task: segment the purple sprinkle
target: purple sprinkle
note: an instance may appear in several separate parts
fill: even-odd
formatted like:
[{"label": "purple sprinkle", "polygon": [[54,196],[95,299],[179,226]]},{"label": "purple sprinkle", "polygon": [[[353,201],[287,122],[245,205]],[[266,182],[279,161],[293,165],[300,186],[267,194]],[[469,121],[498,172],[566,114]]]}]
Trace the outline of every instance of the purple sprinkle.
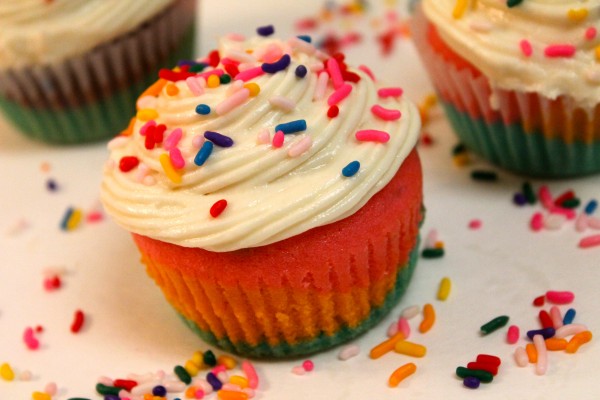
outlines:
[{"label": "purple sprinkle", "polygon": [[538,334],[542,336],[545,340],[546,339],[554,337],[555,333],[555,329],[552,327],[542,329],[532,330],[527,331],[527,335],[529,339],[533,340],[533,337]]},{"label": "purple sprinkle", "polygon": [[269,36],[273,34],[274,33],[274,29],[273,25],[265,25],[267,26],[258,27],[257,30],[257,34],[261,36]]},{"label": "purple sprinkle", "polygon": [[204,137],[212,142],[216,145],[220,147],[231,147],[234,143],[233,139],[229,137],[216,132],[211,131],[207,131],[204,133]]},{"label": "purple sprinkle", "polygon": [[527,200],[524,194],[520,193],[515,193],[513,197],[513,201],[516,205],[523,206],[527,204]]},{"label": "purple sprinkle", "polygon": [[474,377],[465,377],[463,381],[463,385],[466,387],[473,389],[475,389],[479,387],[480,385],[480,381],[478,378]]},{"label": "purple sprinkle", "polygon": [[221,381],[218,379],[216,375],[211,372],[209,372],[206,377],[206,381],[212,386],[214,391],[217,391],[221,389],[223,385]]},{"label": "purple sprinkle", "polygon": [[50,178],[50,179],[47,180],[46,185],[48,190],[52,192],[53,192],[57,191],[58,187],[58,186],[55,180]]},{"label": "purple sprinkle", "polygon": [[158,396],[162,397],[166,395],[167,391],[165,387],[161,385],[157,385],[152,389],[152,393],[154,396]]},{"label": "purple sprinkle", "polygon": [[295,70],[295,75],[300,78],[304,78],[306,76],[307,72],[307,68],[303,65],[298,65],[296,69]]},{"label": "purple sprinkle", "polygon": [[264,72],[272,74],[276,73],[285,69],[289,66],[291,62],[291,58],[289,54],[285,54],[277,61],[273,63],[263,63],[261,67]]}]

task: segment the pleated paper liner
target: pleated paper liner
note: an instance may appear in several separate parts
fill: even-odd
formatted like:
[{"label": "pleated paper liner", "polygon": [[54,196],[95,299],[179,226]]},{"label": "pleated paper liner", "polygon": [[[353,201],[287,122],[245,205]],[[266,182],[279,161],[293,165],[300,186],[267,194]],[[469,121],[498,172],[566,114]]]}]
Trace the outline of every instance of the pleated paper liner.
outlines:
[{"label": "pleated paper liner", "polygon": [[53,144],[75,144],[102,140],[112,138],[125,128],[135,111],[135,101],[144,89],[157,79],[159,68],[172,67],[181,59],[189,59],[193,56],[195,31],[195,0],[177,0],[158,15],[132,32],[125,34],[82,55],[69,58],[57,64],[29,67],[0,71],[0,109],[17,128],[30,138]]}]

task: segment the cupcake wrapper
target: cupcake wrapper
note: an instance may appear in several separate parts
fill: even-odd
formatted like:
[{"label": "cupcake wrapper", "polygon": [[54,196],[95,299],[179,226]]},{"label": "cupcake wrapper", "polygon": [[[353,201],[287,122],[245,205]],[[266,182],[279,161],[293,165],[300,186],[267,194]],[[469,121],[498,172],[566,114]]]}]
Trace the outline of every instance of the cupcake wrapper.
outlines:
[{"label": "cupcake wrapper", "polygon": [[572,99],[565,97],[550,99],[535,93],[493,88],[487,78],[473,68],[460,67],[432,47],[428,37],[431,26],[419,8],[413,19],[413,37],[421,57],[452,126],[459,139],[473,151],[494,164],[521,174],[540,177],[559,178],[584,175],[600,171],[600,106],[589,112],[576,107]]},{"label": "cupcake wrapper", "polygon": [[90,142],[113,137],[126,127],[130,117],[135,113],[135,101],[145,88],[157,79],[158,70],[162,67],[172,67],[179,59],[192,57],[194,46],[194,36],[195,0],[177,0],[165,10],[135,30],[97,47],[79,56],[69,58],[57,64],[30,67],[0,71],[0,108],[13,123],[29,137],[51,143],[64,144]]}]

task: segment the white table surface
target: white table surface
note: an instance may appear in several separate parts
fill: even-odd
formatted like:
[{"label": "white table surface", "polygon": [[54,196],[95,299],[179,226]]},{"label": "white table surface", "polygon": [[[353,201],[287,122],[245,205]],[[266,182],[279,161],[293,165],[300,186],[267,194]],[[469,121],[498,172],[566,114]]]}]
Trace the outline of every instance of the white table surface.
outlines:
[{"label": "white table surface", "polygon": [[[581,250],[576,245],[584,234],[576,232],[571,221],[558,230],[533,233],[528,227],[529,218],[540,206],[517,207],[510,201],[525,179],[499,170],[479,160],[461,169],[452,163],[451,149],[457,142],[438,108],[426,129],[436,141],[432,146],[419,148],[424,168],[426,217],[422,232],[437,229],[446,249],[446,257],[434,260],[420,259],[409,291],[383,322],[354,342],[362,348],[360,355],[346,362],[337,360],[338,348],[312,356],[316,370],[304,376],[293,375],[290,370],[302,360],[255,362],[262,383],[257,396],[262,399],[453,399],[472,397],[491,399],[595,399],[600,391],[596,361],[600,356],[600,347],[594,340],[575,354],[551,352],[546,376],[537,376],[533,365],[517,368],[512,355],[516,346],[505,343],[505,329],[483,337],[478,334],[479,326],[496,316],[506,314],[523,331],[539,327],[536,308],[530,302],[548,290],[572,290],[575,294],[576,321],[587,324],[592,332],[599,332],[600,248]],[[0,399],[25,400],[52,380],[60,388],[55,400],[75,397],[102,398],[93,390],[99,376],[117,377],[172,368],[188,359],[195,350],[210,348],[183,325],[145,272],[129,235],[108,219],[67,232],[58,229],[66,207],[73,206],[88,211],[97,209],[102,166],[107,154],[104,144],[70,147],[57,147],[30,142],[0,119],[0,325],[0,364],[7,361],[17,373],[30,369],[34,377],[29,381],[0,382]],[[199,15],[202,54],[214,47],[217,36],[234,31],[250,35],[257,26],[273,23],[282,38],[297,33],[292,26],[301,16],[317,15],[322,1],[283,2],[261,1],[203,0]],[[403,86],[407,96],[419,103],[432,90],[410,41],[399,40],[392,56],[382,59],[369,27],[363,44],[347,49],[350,64],[367,63],[381,80]],[[368,359],[368,349],[385,338],[386,329],[405,306],[431,302],[439,315],[433,329],[425,334],[414,333],[410,339],[427,346],[427,356],[418,360],[392,353],[376,361]],[[500,355],[504,363],[494,381],[471,393],[454,374],[455,368],[472,361],[479,352]],[[600,195],[600,176],[558,181],[531,180],[535,188],[547,183],[554,195],[573,188],[584,203]],[[49,267],[66,268],[62,289],[49,293],[43,289],[43,270]],[[411,360],[417,365],[417,372],[394,389],[387,386],[387,378],[394,369]],[[26,327],[44,326],[39,351],[28,350],[21,339]],[[468,173],[475,167],[499,171],[498,183],[473,182]],[[76,308],[88,315],[83,331],[75,336],[68,331]],[[452,279],[452,292],[445,303],[435,299],[441,277]],[[60,185],[57,193],[50,193],[45,186],[50,177]],[[480,230],[470,230],[467,223],[476,217],[484,222]],[[415,333],[420,316],[410,322]],[[48,173],[41,170],[43,162],[50,166]]]}]

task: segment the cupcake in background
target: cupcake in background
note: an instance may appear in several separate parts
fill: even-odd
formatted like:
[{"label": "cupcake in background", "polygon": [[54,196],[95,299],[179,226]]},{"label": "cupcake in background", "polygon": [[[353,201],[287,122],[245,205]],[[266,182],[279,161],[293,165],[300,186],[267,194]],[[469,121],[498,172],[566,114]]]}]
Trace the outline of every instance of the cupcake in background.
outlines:
[{"label": "cupcake in background", "polygon": [[30,138],[54,144],[76,144],[112,138],[126,127],[135,108],[135,100],[147,85],[154,81],[159,68],[173,66],[178,60],[192,58],[194,49],[195,0],[120,1],[116,0],[50,0],[0,1],[0,109],[17,128]]},{"label": "cupcake in background", "polygon": [[237,35],[223,39],[219,48],[186,70],[166,74],[137,102],[145,104],[126,133],[109,142],[110,156],[104,172],[101,197],[106,210],[120,226],[131,232],[148,272],[186,323],[203,339],[226,350],[253,357],[287,357],[313,353],[350,340],[376,324],[397,303],[409,284],[417,259],[419,227],[423,218],[421,169],[415,146],[421,128],[417,108],[403,97],[398,87],[378,87],[366,71],[346,66],[342,53],[331,59],[303,38],[294,37],[286,41],[271,38],[273,27],[263,27],[257,31],[264,36],[246,40]]},{"label": "cupcake in background", "polygon": [[585,2],[570,0],[559,2],[547,0],[506,1],[488,0],[422,0],[417,8],[412,27],[414,40],[450,122],[461,141],[476,153],[495,164],[517,173],[531,176],[556,178],[580,176],[600,171],[600,50],[599,20],[600,0]]}]

